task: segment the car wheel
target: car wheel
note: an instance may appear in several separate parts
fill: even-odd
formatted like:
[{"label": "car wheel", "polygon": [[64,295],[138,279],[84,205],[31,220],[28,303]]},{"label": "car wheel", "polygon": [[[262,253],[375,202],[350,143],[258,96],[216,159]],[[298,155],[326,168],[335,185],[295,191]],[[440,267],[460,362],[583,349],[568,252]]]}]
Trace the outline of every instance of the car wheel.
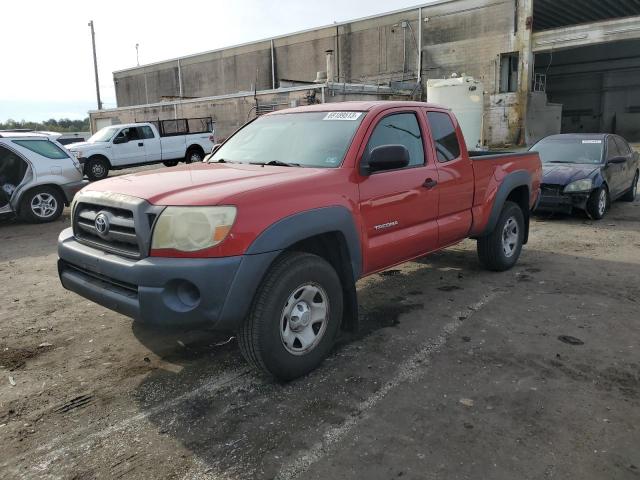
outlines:
[{"label": "car wheel", "polygon": [[108,162],[104,159],[99,157],[89,158],[85,168],[85,173],[90,181],[96,181],[101,180],[107,177],[109,173],[109,166]]},{"label": "car wheel", "polygon": [[42,186],[34,188],[23,195],[21,202],[19,213],[21,219],[27,222],[34,223],[44,223],[51,222],[59,218],[64,208],[64,200],[61,193],[57,190],[51,187]]},{"label": "car wheel", "polygon": [[632,202],[635,200],[637,193],[637,187],[639,178],[639,174],[637,170],[636,172],[633,181],[633,182],[630,188],[621,198],[623,201]]},{"label": "car wheel", "polygon": [[523,243],[524,235],[524,215],[520,207],[515,202],[507,201],[503,207],[502,211],[493,231],[485,236],[478,238],[477,243],[477,252],[481,263],[486,269],[494,271],[504,271],[510,269],[517,261],[520,255]]},{"label": "car wheel", "polygon": [[203,152],[199,150],[201,149],[196,148],[192,148],[187,151],[185,158],[185,163],[190,164],[188,163],[192,163],[201,162],[202,161],[204,157]]},{"label": "car wheel", "polygon": [[173,167],[177,165],[178,165],[179,161],[177,160],[173,160],[171,161],[164,161],[163,164],[167,167]]},{"label": "car wheel", "polygon": [[592,192],[587,203],[586,209],[588,214],[592,219],[599,220],[605,216],[609,206],[609,195],[606,186],[602,186]]},{"label": "car wheel", "polygon": [[340,279],[331,265],[319,256],[298,252],[288,252],[277,259],[267,273],[254,298],[250,312],[238,332],[238,341],[242,354],[251,365],[281,380],[291,380],[312,371],[327,357],[334,343],[342,319],[343,299]]}]

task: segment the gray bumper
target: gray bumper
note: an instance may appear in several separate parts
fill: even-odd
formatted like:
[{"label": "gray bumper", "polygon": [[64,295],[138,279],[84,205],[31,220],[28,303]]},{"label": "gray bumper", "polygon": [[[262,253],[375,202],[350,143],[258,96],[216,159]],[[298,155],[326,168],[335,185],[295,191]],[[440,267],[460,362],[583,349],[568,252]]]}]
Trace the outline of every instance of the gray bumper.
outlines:
[{"label": "gray bumper", "polygon": [[60,186],[64,193],[67,202],[69,205],[72,201],[76,193],[89,183],[88,180],[82,180],[80,181],[74,182],[61,185]]},{"label": "gray bumper", "polygon": [[264,254],[202,259],[149,257],[139,260],[128,259],[81,244],[74,239],[72,229],[68,228],[60,234],[58,242],[58,267],[60,279],[65,288],[105,307],[144,323],[169,326],[188,326],[204,325],[221,330],[234,330],[247,313],[257,287],[264,273],[278,252],[271,252]]}]

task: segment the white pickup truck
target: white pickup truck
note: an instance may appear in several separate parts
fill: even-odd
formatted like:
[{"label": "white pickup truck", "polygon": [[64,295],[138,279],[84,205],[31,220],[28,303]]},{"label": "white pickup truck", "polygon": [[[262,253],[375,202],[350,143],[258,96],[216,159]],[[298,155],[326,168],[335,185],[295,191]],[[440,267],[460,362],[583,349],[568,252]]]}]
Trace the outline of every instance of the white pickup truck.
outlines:
[{"label": "white pickup truck", "polygon": [[85,142],[73,143],[66,146],[84,166],[84,172],[91,181],[100,180],[107,177],[110,169],[117,169],[139,165],[162,162],[167,166],[175,166],[181,161],[188,163],[201,161],[214,145],[214,135],[211,118],[199,118],[197,119],[181,119],[152,122],[113,125],[102,128]]}]

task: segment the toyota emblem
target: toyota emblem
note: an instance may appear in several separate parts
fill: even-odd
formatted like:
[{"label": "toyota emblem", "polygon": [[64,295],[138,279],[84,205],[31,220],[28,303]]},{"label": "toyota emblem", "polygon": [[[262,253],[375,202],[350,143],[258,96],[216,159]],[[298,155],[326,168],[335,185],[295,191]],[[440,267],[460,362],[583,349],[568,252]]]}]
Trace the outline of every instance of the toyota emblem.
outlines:
[{"label": "toyota emblem", "polygon": [[100,213],[96,216],[94,224],[96,231],[101,235],[107,235],[109,231],[110,226],[108,218],[104,213]]}]

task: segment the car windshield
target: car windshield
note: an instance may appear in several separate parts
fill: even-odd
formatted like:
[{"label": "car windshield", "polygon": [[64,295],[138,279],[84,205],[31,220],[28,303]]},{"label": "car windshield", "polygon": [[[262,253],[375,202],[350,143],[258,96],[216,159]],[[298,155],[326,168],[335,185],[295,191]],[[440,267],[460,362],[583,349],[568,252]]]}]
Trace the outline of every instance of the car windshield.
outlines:
[{"label": "car windshield", "polygon": [[552,137],[541,140],[530,149],[539,153],[542,163],[568,163],[591,164],[598,164],[602,162],[603,143],[603,139],[592,139],[581,137]]},{"label": "car windshield", "polygon": [[209,162],[223,162],[330,168],[338,167],[342,162],[353,137],[364,116],[364,112],[307,112],[299,113],[269,115],[259,118],[236,133],[210,158]]},{"label": "car windshield", "polygon": [[98,142],[106,142],[110,141],[120,128],[117,127],[104,127],[89,138],[87,142],[93,143]]}]

